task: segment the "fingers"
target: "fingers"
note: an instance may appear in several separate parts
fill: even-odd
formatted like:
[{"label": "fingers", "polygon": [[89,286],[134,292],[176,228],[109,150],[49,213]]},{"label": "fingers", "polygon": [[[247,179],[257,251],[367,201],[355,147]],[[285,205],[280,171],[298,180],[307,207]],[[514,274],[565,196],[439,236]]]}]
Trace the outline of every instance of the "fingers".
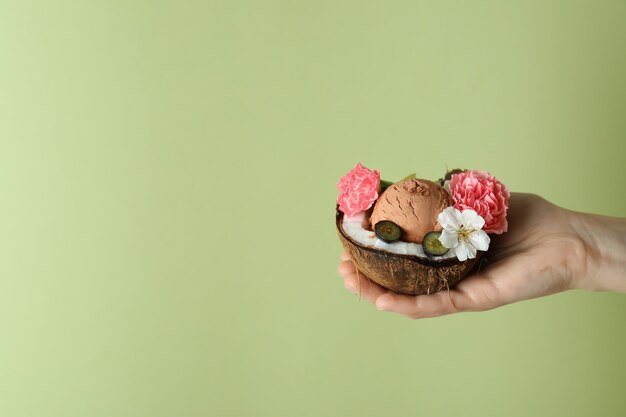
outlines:
[{"label": "fingers", "polygon": [[441,292],[430,295],[412,296],[398,294],[390,292],[380,296],[376,301],[376,305],[378,309],[397,313],[413,319],[431,317],[435,317],[456,312],[458,311],[453,302],[450,294],[446,292]]},{"label": "fingers", "polygon": [[[344,278],[344,284],[345,288],[364,299],[373,304],[375,304],[377,298],[388,291],[382,287],[368,279],[365,275],[358,270],[348,256],[348,260],[342,260],[337,269],[338,273]],[[344,253],[340,259],[344,259]]]},{"label": "fingers", "polygon": [[460,285],[455,289],[428,295],[409,296],[389,292],[380,296],[375,302],[378,309],[397,313],[413,319],[421,318],[434,317],[460,312],[481,311],[488,310],[505,304],[496,287],[485,276],[473,276],[462,282],[465,285]]},{"label": "fingers", "polygon": [[352,270],[348,272],[348,267],[341,267],[346,272],[340,273],[344,279],[344,287],[353,293],[359,296],[369,302],[375,304],[377,298],[388,291],[382,287],[368,279],[365,275],[357,270],[354,266],[351,261],[345,261],[352,264]]},{"label": "fingers", "polygon": [[463,280],[456,288],[449,291],[443,291],[429,295],[410,296],[395,293],[386,289],[371,281],[358,271],[348,255],[342,254],[341,261],[338,267],[338,272],[344,279],[344,287],[375,305],[380,310],[398,313],[412,319],[434,317],[460,312],[481,311],[492,309],[511,302],[496,283],[495,277],[502,279],[503,268],[494,268],[493,272],[476,274]]}]

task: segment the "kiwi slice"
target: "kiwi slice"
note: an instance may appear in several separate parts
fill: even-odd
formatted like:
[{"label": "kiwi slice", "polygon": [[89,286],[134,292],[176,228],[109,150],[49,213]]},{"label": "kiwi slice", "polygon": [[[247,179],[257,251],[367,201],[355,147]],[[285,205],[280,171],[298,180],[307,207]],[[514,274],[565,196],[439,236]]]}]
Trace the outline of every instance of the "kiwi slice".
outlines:
[{"label": "kiwi slice", "polygon": [[446,248],[439,240],[440,235],[441,237],[441,232],[434,231],[426,234],[423,239],[422,245],[425,252],[430,255],[441,256],[448,252],[449,248]]},{"label": "kiwi slice", "polygon": [[387,220],[383,220],[376,223],[374,227],[374,230],[377,237],[387,243],[391,243],[400,239],[402,232],[401,228],[396,224]]}]

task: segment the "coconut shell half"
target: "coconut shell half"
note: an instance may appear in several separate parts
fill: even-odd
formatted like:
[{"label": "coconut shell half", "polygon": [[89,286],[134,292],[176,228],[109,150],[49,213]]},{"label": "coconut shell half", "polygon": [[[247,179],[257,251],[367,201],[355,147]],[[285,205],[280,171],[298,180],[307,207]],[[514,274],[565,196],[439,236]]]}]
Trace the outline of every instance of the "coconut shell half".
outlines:
[{"label": "coconut shell half", "polygon": [[396,254],[363,245],[351,239],[342,227],[343,213],[336,209],[336,227],[342,244],[353,260],[359,272],[363,274],[376,283],[396,293],[412,295],[430,294],[451,288],[468,275],[477,264],[483,253],[478,251],[477,257],[462,262],[455,258],[440,260],[432,260],[412,255]]}]

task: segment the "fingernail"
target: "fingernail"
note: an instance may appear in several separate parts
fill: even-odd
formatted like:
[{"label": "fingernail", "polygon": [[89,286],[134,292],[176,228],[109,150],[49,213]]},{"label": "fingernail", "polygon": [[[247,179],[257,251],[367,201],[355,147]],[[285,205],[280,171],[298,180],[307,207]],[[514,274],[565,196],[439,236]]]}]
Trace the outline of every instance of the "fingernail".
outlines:
[{"label": "fingernail", "polygon": [[376,308],[380,311],[387,311],[389,306],[388,305],[385,299],[386,298],[388,298],[384,295],[383,295],[376,300]]},{"label": "fingernail", "polygon": [[344,287],[348,290],[353,293],[356,293],[356,289],[354,285],[351,283],[344,283]]}]

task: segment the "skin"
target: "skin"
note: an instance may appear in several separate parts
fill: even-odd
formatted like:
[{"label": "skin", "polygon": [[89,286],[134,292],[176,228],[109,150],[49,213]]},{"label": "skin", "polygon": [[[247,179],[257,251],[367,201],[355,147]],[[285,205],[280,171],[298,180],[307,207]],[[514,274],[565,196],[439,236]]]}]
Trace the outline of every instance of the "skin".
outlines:
[{"label": "skin", "polygon": [[501,235],[491,235],[491,246],[485,257],[486,261],[480,271],[464,279],[454,289],[429,295],[409,296],[391,292],[371,281],[361,273],[357,273],[355,266],[347,253],[342,253],[338,269],[347,289],[373,304],[380,310],[397,313],[413,319],[439,316],[458,312],[483,311],[519,301],[548,295],[571,289],[581,289],[593,291],[618,291],[626,293],[626,219],[607,217],[575,212],[559,207],[534,194],[511,193],[508,215],[509,231]]}]

